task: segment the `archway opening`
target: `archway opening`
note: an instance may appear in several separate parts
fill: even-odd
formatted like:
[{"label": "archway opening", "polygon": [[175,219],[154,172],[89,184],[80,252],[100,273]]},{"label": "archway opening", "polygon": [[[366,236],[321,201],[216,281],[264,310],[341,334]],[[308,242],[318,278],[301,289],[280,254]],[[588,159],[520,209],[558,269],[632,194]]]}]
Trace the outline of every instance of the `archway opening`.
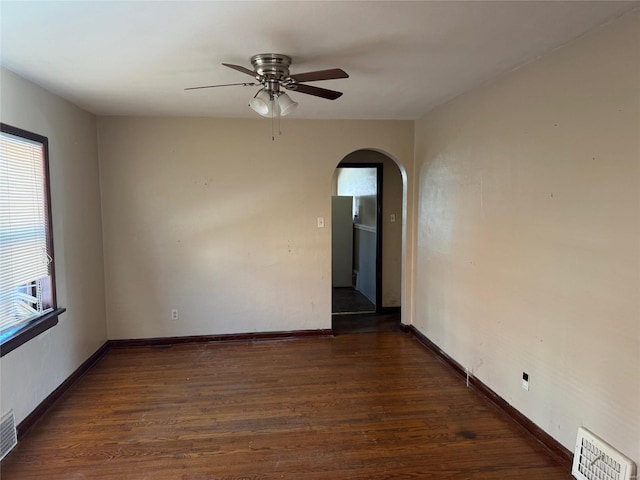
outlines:
[{"label": "archway opening", "polygon": [[333,177],[332,206],[332,325],[335,331],[350,325],[379,324],[381,320],[390,320],[399,327],[402,303],[403,277],[403,230],[406,195],[405,178],[395,160],[384,152],[362,148],[344,157],[336,167]]}]

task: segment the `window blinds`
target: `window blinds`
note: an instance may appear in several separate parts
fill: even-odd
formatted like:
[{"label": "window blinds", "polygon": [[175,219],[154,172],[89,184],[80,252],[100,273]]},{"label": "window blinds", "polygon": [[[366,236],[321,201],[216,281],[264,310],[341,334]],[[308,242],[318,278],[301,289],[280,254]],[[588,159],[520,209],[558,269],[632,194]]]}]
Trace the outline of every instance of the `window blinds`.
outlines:
[{"label": "window blinds", "polygon": [[39,280],[48,276],[50,272],[47,233],[46,181],[44,167],[43,144],[1,131],[0,136],[0,331],[39,315],[41,311]]}]

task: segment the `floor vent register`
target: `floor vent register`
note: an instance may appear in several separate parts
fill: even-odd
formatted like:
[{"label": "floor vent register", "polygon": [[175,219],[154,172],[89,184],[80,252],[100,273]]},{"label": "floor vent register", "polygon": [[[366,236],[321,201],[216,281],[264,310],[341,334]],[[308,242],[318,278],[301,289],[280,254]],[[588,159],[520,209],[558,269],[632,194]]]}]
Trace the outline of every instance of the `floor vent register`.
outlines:
[{"label": "floor vent register", "polygon": [[575,449],[572,470],[572,475],[579,480],[637,480],[636,473],[636,465],[631,460],[615,449],[610,445],[583,427],[579,427]]},{"label": "floor vent register", "polygon": [[0,461],[14,448],[17,443],[17,437],[15,425],[15,419],[13,411],[12,409],[0,419]]}]

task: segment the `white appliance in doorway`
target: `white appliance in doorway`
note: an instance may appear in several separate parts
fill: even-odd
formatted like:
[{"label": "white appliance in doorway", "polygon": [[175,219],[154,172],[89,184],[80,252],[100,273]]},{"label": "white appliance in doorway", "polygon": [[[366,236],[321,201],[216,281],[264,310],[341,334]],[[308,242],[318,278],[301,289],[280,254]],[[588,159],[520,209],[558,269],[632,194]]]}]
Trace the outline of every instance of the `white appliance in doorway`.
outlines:
[{"label": "white appliance in doorway", "polygon": [[332,196],[332,287],[352,287],[353,248],[353,196]]}]

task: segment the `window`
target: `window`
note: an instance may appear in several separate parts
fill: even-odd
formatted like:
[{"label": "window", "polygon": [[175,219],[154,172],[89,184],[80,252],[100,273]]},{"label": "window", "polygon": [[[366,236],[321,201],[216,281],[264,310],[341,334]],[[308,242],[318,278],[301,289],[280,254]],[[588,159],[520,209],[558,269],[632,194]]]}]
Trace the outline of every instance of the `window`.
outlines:
[{"label": "window", "polygon": [[40,333],[56,324],[58,315],[65,310],[56,307],[48,171],[48,138],[0,123],[0,354],[3,356]]}]

